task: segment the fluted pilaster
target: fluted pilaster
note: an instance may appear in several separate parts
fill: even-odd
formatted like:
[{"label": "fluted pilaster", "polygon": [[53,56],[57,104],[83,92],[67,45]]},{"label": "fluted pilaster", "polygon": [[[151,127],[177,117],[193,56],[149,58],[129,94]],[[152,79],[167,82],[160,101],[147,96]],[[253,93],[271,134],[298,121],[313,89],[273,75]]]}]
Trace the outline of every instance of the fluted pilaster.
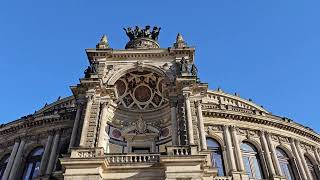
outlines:
[{"label": "fluted pilaster", "polygon": [[89,121],[91,108],[93,102],[93,98],[92,96],[88,96],[87,101],[85,113],[85,117],[84,117],[82,130],[81,135],[80,143],[80,147],[85,147],[86,145],[88,129],[89,125]]},{"label": "fluted pilaster", "polygon": [[177,104],[177,100],[173,98],[171,98],[170,103],[171,122],[172,130],[172,145],[178,145],[178,132],[177,115],[176,109]]},{"label": "fluted pilaster", "polygon": [[206,136],[205,135],[204,123],[202,114],[201,101],[197,101],[197,112],[198,124],[200,137],[201,143],[201,149],[203,150],[207,150]]},{"label": "fluted pilaster", "polygon": [[101,112],[102,110],[100,117],[100,125],[99,134],[98,143],[98,147],[102,147],[104,148],[104,152],[107,153],[108,151],[108,144],[109,140],[108,135],[105,130],[105,128],[107,125],[107,120],[106,116],[107,112],[107,103],[105,102],[101,104]]},{"label": "fluted pilaster", "polygon": [[77,110],[75,119],[72,131],[69,147],[69,151],[70,149],[71,148],[75,146],[75,144],[76,138],[78,134],[77,132],[78,132],[81,116],[83,109],[83,102],[78,102],[77,105]]},{"label": "fluted pilaster", "polygon": [[192,120],[191,107],[190,103],[189,94],[187,93],[184,94],[185,105],[187,117],[188,134],[189,145],[194,145],[194,141],[193,126]]}]

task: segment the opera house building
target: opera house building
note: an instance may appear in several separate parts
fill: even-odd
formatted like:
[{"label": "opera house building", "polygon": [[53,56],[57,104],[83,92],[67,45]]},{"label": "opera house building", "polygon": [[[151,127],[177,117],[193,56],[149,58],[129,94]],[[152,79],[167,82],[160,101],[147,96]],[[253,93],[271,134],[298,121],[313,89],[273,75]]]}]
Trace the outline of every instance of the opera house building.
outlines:
[{"label": "opera house building", "polygon": [[95,48],[87,49],[88,65],[78,83],[70,87],[72,96],[59,99],[30,114],[8,123],[0,125],[0,179],[5,180],[55,179],[78,180],[255,180],[320,180],[320,136],[314,131],[290,119],[271,114],[268,110],[248,100],[242,98],[237,94],[229,94],[220,89],[212,90],[208,89],[208,85],[200,80],[195,62],[195,48],[189,46],[180,34],[173,38],[173,44],[166,48],[161,48],[158,42],[158,38],[161,28],[147,26],[145,27],[123,28],[129,40],[124,49],[113,49],[109,44],[107,36],[103,36]]}]

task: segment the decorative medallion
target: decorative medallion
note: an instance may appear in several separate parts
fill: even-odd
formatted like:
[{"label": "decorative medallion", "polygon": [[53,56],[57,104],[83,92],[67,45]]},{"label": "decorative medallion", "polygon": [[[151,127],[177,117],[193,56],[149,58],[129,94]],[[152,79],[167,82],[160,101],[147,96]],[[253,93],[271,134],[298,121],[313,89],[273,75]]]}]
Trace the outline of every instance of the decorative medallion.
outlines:
[{"label": "decorative medallion", "polygon": [[117,104],[129,109],[138,110],[143,110],[154,109],[162,106],[168,103],[167,99],[163,97],[162,91],[164,83],[164,78],[153,72],[147,71],[135,71],[126,74],[115,83],[118,94],[118,99],[116,102]]}]

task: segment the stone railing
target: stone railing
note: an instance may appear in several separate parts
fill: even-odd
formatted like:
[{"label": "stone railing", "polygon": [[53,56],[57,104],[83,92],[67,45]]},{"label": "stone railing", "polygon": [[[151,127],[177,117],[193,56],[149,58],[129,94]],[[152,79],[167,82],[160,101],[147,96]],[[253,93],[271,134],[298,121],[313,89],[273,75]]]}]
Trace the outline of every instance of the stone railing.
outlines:
[{"label": "stone railing", "polygon": [[232,177],[228,177],[224,176],[225,177],[220,176],[222,177],[215,177],[214,180],[232,180]]},{"label": "stone railing", "polygon": [[71,158],[87,158],[100,157],[104,157],[104,152],[103,148],[75,148],[77,149],[72,149],[71,154]]},{"label": "stone railing", "polygon": [[148,154],[106,154],[106,158],[108,163],[111,164],[119,164],[136,163],[154,163],[159,162],[159,160],[160,154],[152,153]]},{"label": "stone railing", "polygon": [[197,154],[197,147],[195,146],[168,146],[166,147],[167,151],[167,154],[173,156],[184,156],[193,155]]}]

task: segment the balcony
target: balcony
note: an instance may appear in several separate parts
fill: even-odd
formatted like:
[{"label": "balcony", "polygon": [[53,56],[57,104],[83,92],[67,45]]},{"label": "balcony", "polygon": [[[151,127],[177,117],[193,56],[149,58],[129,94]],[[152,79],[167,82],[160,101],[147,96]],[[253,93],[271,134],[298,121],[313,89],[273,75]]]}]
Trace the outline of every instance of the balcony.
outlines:
[{"label": "balcony", "polygon": [[228,177],[224,176],[225,177],[215,177],[214,180],[232,180],[232,177]]},{"label": "balcony", "polygon": [[160,156],[160,154],[158,153],[150,153],[146,154],[106,154],[106,159],[108,163],[113,165],[120,164],[140,163],[155,163],[159,162]]}]

